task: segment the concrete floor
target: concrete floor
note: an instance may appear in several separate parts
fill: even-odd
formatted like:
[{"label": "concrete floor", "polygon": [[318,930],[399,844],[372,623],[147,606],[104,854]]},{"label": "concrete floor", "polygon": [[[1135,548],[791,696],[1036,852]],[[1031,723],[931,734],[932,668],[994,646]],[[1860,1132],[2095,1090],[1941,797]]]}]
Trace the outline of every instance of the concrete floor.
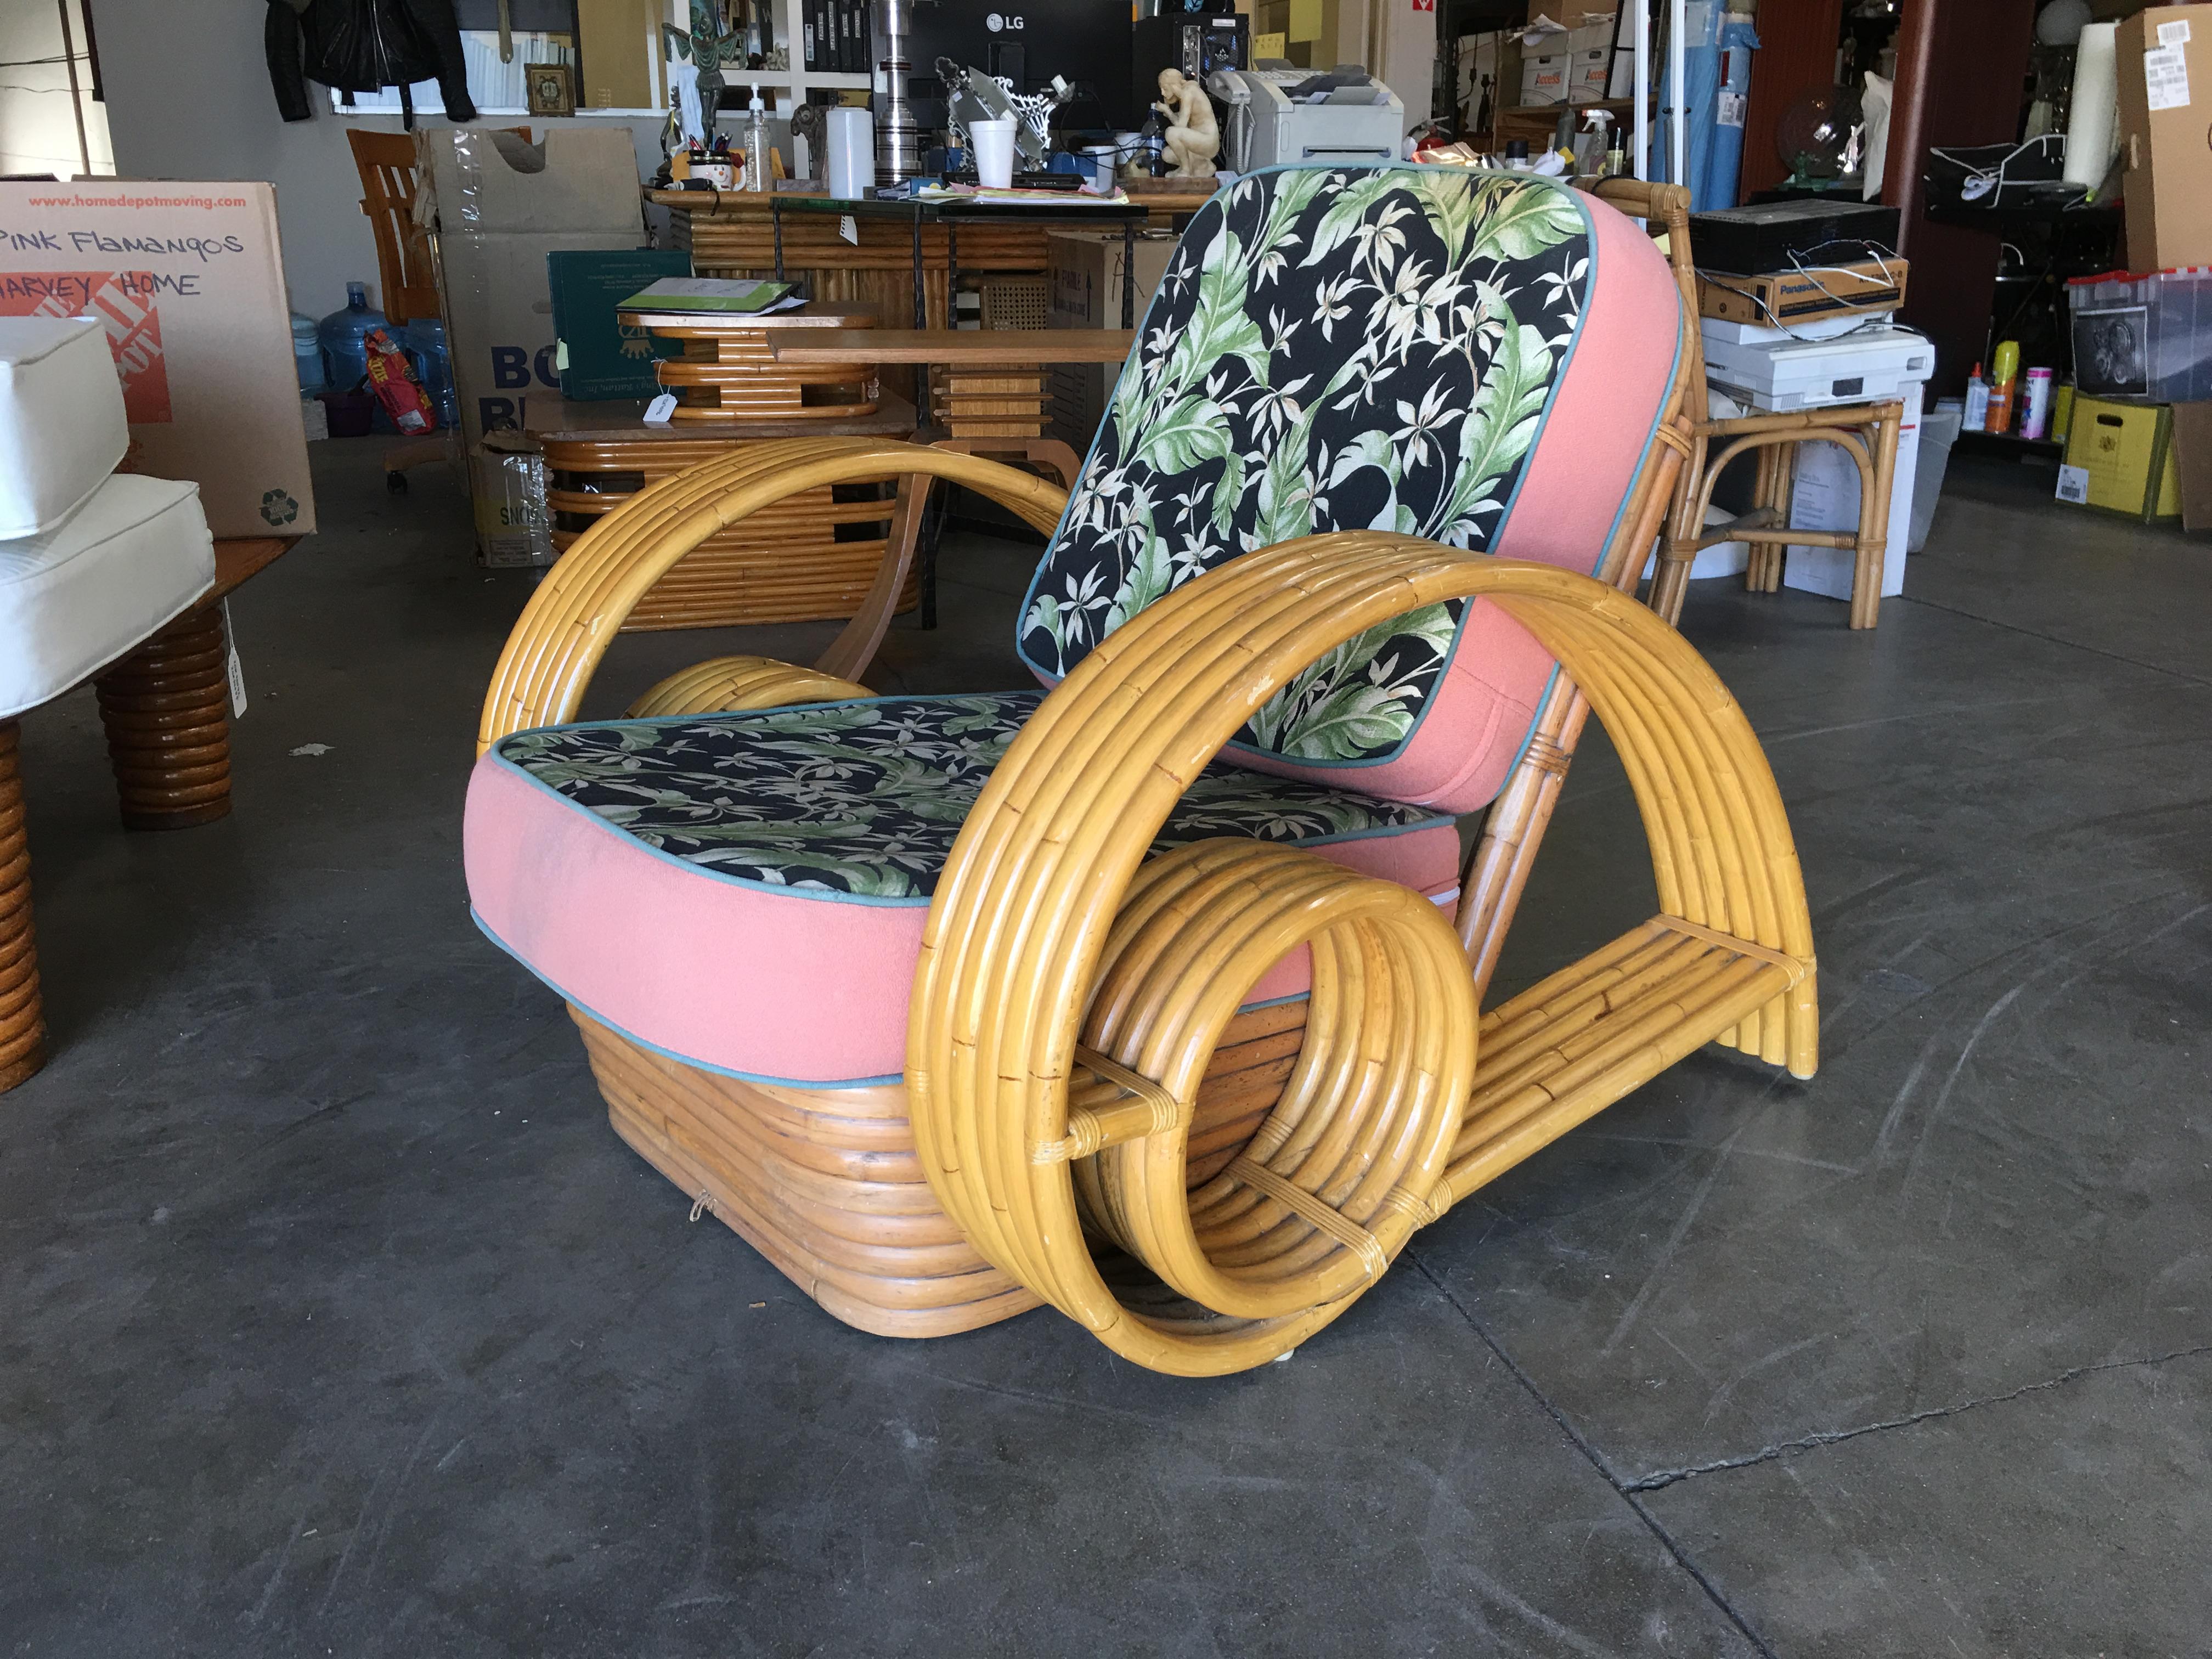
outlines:
[{"label": "concrete floor", "polygon": [[[1137,1372],[1052,1312],[926,1346],[868,1339],[836,1323],[615,1140],[562,1008],[468,923],[457,842],[477,698],[528,579],[472,568],[459,498],[441,478],[388,500],[368,443],[318,446],[325,531],[234,600],[252,708],[236,730],[236,814],[220,825],[159,837],[118,828],[88,693],[40,711],[23,727],[53,1063],[0,1104],[0,1651],[60,1655],[1355,1655],[2204,1656],[2212,1635],[2212,546],[2054,506],[2047,475],[1959,457],[1935,541],[1872,635],[1849,634],[1838,603],[1699,584],[1685,620],[1762,732],[1791,810],[1815,907],[1826,1024],[1824,1070],[1801,1087],[1741,1059],[1697,1056],[1457,1208],[1357,1309],[1283,1364],[1215,1383]],[[1505,979],[1523,983],[1650,911],[1630,798],[1597,744],[1579,764],[1513,941]],[[1006,645],[1027,552],[971,540],[950,554],[944,630],[894,635],[882,678],[899,690],[1018,684]],[[666,635],[622,641],[594,704],[611,712],[662,671],[738,641]],[[744,648],[806,653],[826,628],[745,635]]]}]

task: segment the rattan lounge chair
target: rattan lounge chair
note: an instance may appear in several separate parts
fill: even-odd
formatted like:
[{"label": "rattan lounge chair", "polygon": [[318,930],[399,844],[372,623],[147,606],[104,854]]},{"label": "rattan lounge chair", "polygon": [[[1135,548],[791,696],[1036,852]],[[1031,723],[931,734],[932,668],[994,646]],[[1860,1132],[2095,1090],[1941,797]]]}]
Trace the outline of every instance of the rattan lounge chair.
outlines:
[{"label": "rattan lounge chair", "polygon": [[[1686,451],[1686,288],[1632,220],[1592,198],[1527,176],[1401,167],[1271,171],[1230,186],[1185,234],[1072,499],[1038,478],[959,454],[854,440],[766,444],[646,489],[574,546],[529,602],[489,690],[465,825],[467,877],[479,925],[568,1001],[619,1133],[831,1312],[866,1331],[918,1337],[969,1329],[1049,1302],[1136,1362],[1176,1374],[1225,1373],[1276,1357],[1344,1311],[1421,1224],[1694,1049],[1717,1041],[1809,1077],[1817,1041],[1810,923],[1783,804],[1743,714],[1695,651],[1632,597]],[[1050,691],[885,699],[818,671],[727,658],[662,683],[620,721],[565,724],[630,604],[714,529],[798,489],[904,471],[988,494],[1052,538],[1022,617],[1020,651]],[[1648,830],[1661,914],[1486,1014],[1477,1011],[1588,711],[1619,750]],[[1607,186],[1632,212],[1680,222],[1679,191]],[[1487,809],[1463,867],[1454,816]]]}]

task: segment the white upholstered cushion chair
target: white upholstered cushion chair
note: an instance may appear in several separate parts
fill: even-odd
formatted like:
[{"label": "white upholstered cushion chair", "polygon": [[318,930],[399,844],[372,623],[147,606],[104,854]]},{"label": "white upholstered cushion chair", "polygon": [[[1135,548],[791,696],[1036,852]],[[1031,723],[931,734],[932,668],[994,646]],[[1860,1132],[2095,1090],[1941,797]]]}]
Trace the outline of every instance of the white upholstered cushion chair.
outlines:
[{"label": "white upholstered cushion chair", "polygon": [[191,607],[215,583],[213,546],[194,483],[113,474],[129,441],[123,399],[101,325],[88,319],[0,318],[0,1091],[23,1081],[43,1063],[43,1032],[31,908],[22,789],[18,772],[18,717],[95,676]]}]

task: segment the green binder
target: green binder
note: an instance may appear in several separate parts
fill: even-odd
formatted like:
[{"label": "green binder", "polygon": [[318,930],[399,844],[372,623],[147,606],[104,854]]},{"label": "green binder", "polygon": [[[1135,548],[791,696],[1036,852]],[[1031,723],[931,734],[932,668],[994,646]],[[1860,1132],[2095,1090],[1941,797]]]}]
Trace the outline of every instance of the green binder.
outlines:
[{"label": "green binder", "polygon": [[556,363],[562,398],[580,401],[648,398],[659,392],[654,373],[655,362],[680,354],[679,343],[656,341],[639,330],[623,328],[616,319],[619,303],[663,276],[690,275],[690,256],[684,250],[556,251],[546,255],[556,336]]}]

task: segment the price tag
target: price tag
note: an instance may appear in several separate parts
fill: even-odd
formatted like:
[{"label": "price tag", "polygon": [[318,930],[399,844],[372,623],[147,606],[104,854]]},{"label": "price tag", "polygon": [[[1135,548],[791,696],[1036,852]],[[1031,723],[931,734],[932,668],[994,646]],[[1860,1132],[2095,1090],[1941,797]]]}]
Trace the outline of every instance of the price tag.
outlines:
[{"label": "price tag", "polygon": [[858,233],[856,216],[849,215],[840,216],[839,232],[841,239],[850,244],[857,246],[860,240]]},{"label": "price tag", "polygon": [[234,643],[227,597],[222,602],[222,621],[227,652],[227,669],[232,718],[242,718],[247,708],[247,699],[241,662]]},{"label": "price tag", "polygon": [[2088,501],[2090,477],[2087,468],[2063,465],[2059,467],[2056,495],[2057,499],[2075,504],[2087,505]]},{"label": "price tag", "polygon": [[649,424],[665,425],[670,422],[678,406],[678,400],[674,393],[664,392],[653,398],[648,405],[643,416],[644,422]]}]

